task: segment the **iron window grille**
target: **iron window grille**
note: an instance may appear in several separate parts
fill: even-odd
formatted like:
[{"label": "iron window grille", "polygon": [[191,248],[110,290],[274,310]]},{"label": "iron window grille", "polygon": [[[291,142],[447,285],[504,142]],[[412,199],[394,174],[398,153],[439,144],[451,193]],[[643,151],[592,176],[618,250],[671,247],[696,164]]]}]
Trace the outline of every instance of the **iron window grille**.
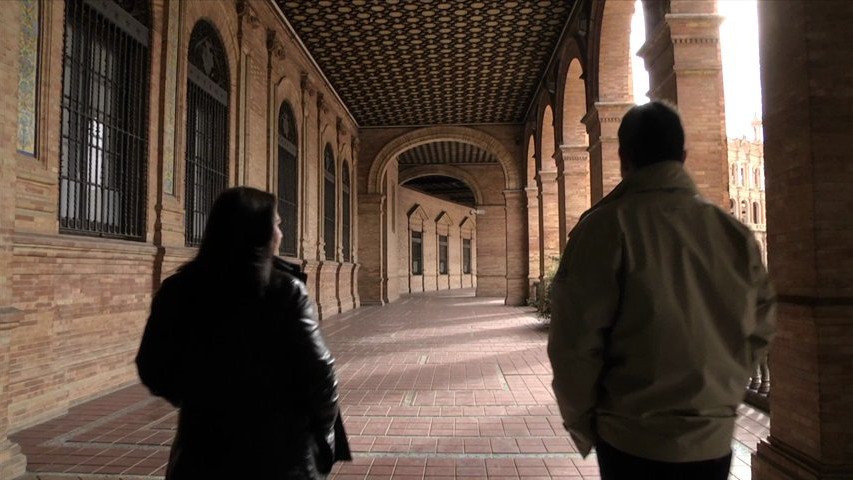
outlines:
[{"label": "iron window grille", "polygon": [[297,257],[298,219],[298,202],[297,198],[298,188],[298,137],[294,113],[289,103],[283,102],[280,108],[278,119],[278,154],[279,158],[278,173],[278,192],[279,214],[282,220],[282,238],[280,250],[281,255]]},{"label": "iron window grille", "polygon": [[444,235],[440,235],[438,244],[439,248],[439,274],[448,274],[448,266],[447,262],[448,258],[448,237]]},{"label": "iron window grille", "polygon": [[343,258],[345,262],[351,261],[351,213],[350,211],[351,199],[350,176],[349,167],[345,161],[342,170],[342,238]]},{"label": "iron window grille", "polygon": [[227,186],[228,168],[229,78],[227,60],[218,34],[212,25],[204,21],[199,21],[194,28],[190,38],[187,90],[187,102],[185,196],[185,237],[187,246],[200,245],[209,212],[215,199]]},{"label": "iron window grille", "polygon": [[335,193],[336,178],[335,159],[330,145],[326,145],[324,152],[324,242],[325,258],[328,260],[335,260],[336,237],[335,233],[336,223],[336,197]]},{"label": "iron window grille", "polygon": [[422,232],[418,231],[411,231],[411,263],[412,275],[422,275]]},{"label": "iron window grille", "polygon": [[150,14],[147,3],[128,0],[68,0],[65,9],[59,186],[59,230],[64,233],[136,240],[144,240],[146,215],[147,132],[149,77],[149,32]]},{"label": "iron window grille", "polygon": [[471,274],[471,239],[464,238],[462,241],[463,263],[462,268],[464,274]]}]

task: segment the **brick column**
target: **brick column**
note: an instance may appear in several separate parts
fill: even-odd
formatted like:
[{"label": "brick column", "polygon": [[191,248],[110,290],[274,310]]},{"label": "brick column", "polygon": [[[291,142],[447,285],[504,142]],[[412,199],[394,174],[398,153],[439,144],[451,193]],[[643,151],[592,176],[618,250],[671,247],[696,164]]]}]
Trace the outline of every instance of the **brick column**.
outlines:
[{"label": "brick column", "polygon": [[590,168],[589,161],[590,157],[587,145],[560,145],[560,156],[562,168],[562,182],[565,193],[564,208],[564,217],[565,231],[561,231],[561,252],[567,240],[568,234],[577,223],[582,213],[590,207]]},{"label": "brick column", "polygon": [[782,2],[758,2],[763,96],[769,269],[779,295],[778,330],[769,358],[773,377],[771,403],[772,420],[769,438],[760,444],[751,464],[755,479],[830,479],[853,478],[853,328],[853,217],[850,213],[853,171],[850,167],[850,142],[853,126],[853,44],[850,40],[850,26],[853,22],[853,3],[844,0],[826,1],[793,0]]},{"label": "brick column", "polygon": [[377,304],[384,304],[387,297],[385,290],[387,283],[387,273],[384,268],[385,248],[385,242],[383,236],[383,223],[385,219],[385,196],[381,194],[359,194],[358,213],[359,233],[360,237],[358,254],[361,266],[358,270],[358,280],[360,300],[362,305]]},{"label": "brick column", "polygon": [[644,58],[651,79],[650,98],[669,100],[677,104],[685,127],[687,156],[686,166],[704,196],[723,208],[728,208],[728,172],[721,59],[719,40],[719,28],[722,18],[715,13],[716,0],[674,0],[671,5],[672,10],[647,37],[647,41],[638,54]]},{"label": "brick column", "polygon": [[559,215],[560,211],[556,171],[540,171],[538,175],[538,182],[540,186],[540,194],[539,198],[541,213],[541,226],[540,249],[541,253],[540,262],[540,281],[551,268],[556,262],[555,258],[559,257],[561,248],[559,225]]},{"label": "brick column", "polygon": [[534,292],[533,287],[539,280],[540,272],[540,258],[541,254],[539,240],[539,227],[540,217],[538,188],[532,187],[525,188],[527,204],[528,260],[528,280],[529,296],[532,297]]},{"label": "brick column", "polygon": [[528,258],[525,254],[525,239],[524,222],[526,195],[524,190],[519,189],[515,190],[504,190],[506,214],[506,275],[507,281],[505,305],[524,305],[527,299],[528,287],[527,268]]},{"label": "brick column", "polygon": [[[13,306],[13,296],[11,268],[13,257],[13,238],[15,231],[16,191],[18,154],[16,150],[17,141],[18,85],[19,63],[18,48],[0,53],[0,83],[6,87],[5,95],[0,96],[0,111],[5,112],[0,121],[0,249],[0,479],[15,478],[25,473],[26,459],[20,452],[20,447],[7,438],[9,422],[9,374],[11,333],[21,322],[22,312]],[[18,45],[19,35],[21,2],[12,2],[0,10],[0,24],[4,25],[6,44]],[[31,163],[33,158],[26,158]]]},{"label": "brick column", "polygon": [[587,113],[582,120],[586,126],[589,137],[590,179],[590,188],[591,202],[595,203],[612,190],[621,180],[620,164],[618,153],[618,129],[623,115],[634,104],[627,102],[595,102],[593,106]]}]

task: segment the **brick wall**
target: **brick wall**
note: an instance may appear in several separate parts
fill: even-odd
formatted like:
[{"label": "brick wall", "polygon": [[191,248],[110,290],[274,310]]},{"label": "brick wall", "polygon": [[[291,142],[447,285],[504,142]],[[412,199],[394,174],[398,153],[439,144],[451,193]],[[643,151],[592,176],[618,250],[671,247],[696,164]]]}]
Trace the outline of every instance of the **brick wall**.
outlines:
[{"label": "brick wall", "polygon": [[[355,170],[359,166],[353,146],[358,133],[354,122],[267,1],[249,0],[240,11],[236,1],[154,0],[152,6],[150,77],[148,116],[146,232],[142,242],[110,240],[59,233],[57,217],[64,19],[64,2],[41,2],[37,127],[38,137],[35,156],[15,152],[13,139],[17,129],[17,76],[19,62],[17,1],[3,11],[7,34],[0,37],[0,64],[7,103],[0,114],[0,249],[0,310],[4,326],[7,312],[17,312],[13,329],[0,329],[9,354],[0,377],[0,442],[7,422],[13,431],[60,413],[76,403],[135,381],[133,360],[153,292],[161,280],[196,253],[184,244],[184,167],[186,148],[186,98],[187,45],[192,28],[201,17],[213,24],[222,38],[230,69],[229,116],[229,185],[243,184],[276,190],[276,127],[279,104],[286,100],[292,105],[298,125],[300,222],[298,226],[299,254],[297,258],[311,274],[308,286],[326,316],[358,306],[356,259],[345,263],[339,247],[334,262],[320,258],[322,234],[321,145],[333,145],[339,178],[344,160]],[[352,249],[357,250],[356,197],[352,197]],[[166,173],[174,165],[174,190],[164,188]]]},{"label": "brick wall", "polygon": [[[475,217],[470,214],[471,207],[450,202],[401,186],[399,192],[398,225],[401,226],[396,237],[399,258],[398,269],[402,292],[415,292],[474,287],[477,269],[477,242],[476,227],[472,233],[471,227],[475,225]],[[436,218],[445,211],[450,221],[448,232],[448,275],[438,275],[437,244],[438,239]],[[408,226],[413,223],[421,223],[423,235],[422,249],[423,253],[423,275],[411,275],[411,265],[410,232],[419,228]],[[462,247],[463,229],[466,237],[472,240],[472,251],[471,266],[473,274],[462,274]],[[410,221],[408,213],[419,206],[428,218],[422,222],[415,220]],[[468,228],[459,227],[464,222]]]}]

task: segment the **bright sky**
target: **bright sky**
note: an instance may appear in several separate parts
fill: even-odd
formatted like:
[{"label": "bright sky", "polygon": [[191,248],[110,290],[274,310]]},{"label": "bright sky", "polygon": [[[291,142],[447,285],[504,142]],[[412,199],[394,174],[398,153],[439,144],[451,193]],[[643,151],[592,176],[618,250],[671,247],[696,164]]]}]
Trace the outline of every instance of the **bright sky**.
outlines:
[{"label": "bright sky", "polygon": [[[724,21],[720,28],[727,133],[728,137],[742,137],[753,138],[752,120],[755,116],[762,117],[759,66],[757,5],[756,0],[718,0],[718,10]],[[634,94],[636,103],[647,103],[648,77],[642,60],[634,54],[632,66],[634,74]],[[636,53],[643,44],[645,36],[641,4],[637,1],[631,27],[631,53]]]}]

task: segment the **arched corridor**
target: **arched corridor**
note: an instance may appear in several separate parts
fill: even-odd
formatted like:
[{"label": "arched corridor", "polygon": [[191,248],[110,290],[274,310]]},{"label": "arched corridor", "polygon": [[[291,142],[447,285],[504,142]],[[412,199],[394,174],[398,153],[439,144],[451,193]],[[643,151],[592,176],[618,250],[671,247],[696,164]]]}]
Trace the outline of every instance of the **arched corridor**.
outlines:
[{"label": "arched corridor", "polygon": [[[543,350],[544,333],[522,307],[539,295],[579,216],[620,183],[618,127],[632,100],[631,57],[641,57],[649,74],[649,98],[675,103],[686,127],[687,168],[706,199],[753,226],[778,295],[778,332],[769,357],[753,378],[753,389],[773,414],[773,433],[762,441],[750,465],[760,479],[853,477],[853,281],[850,147],[853,88],[852,0],[785,0],[757,2],[763,116],[752,141],[727,141],[721,61],[719,0],[539,0],[527,2],[440,1],[186,0],[5,0],[0,9],[0,89],[0,415],[0,480],[55,463],[73,445],[79,457],[115,458],[114,472],[141,454],[156,472],[171,434],[167,413],[138,388],[134,359],[154,292],[180,266],[195,256],[212,200],[224,188],[244,185],[271,191],[277,198],[285,232],[278,255],[302,269],[309,294],[340,357],[356,444],[371,460],[382,471],[420,461],[452,459],[455,476],[476,476],[509,458],[520,475],[519,453],[550,455],[570,442],[554,420]],[[641,49],[631,51],[629,32],[633,9],[642,8],[646,28]],[[109,446],[119,433],[147,446],[132,454]],[[533,472],[556,474],[532,456]],[[570,453],[556,468],[580,467]],[[414,410],[428,412],[429,435]],[[384,400],[405,412],[389,416]],[[80,463],[61,463],[70,476]],[[133,414],[137,401],[153,410]]]},{"label": "arched corridor", "polygon": [[[547,328],[527,307],[504,306],[501,298],[476,297],[471,289],[406,296],[384,307],[366,307],[334,318],[324,326],[328,344],[336,358],[344,420],[356,458],[354,462],[337,467],[335,479],[526,478],[596,479],[599,475],[594,456],[583,460],[565,435],[550,386],[551,372],[545,351]],[[135,386],[71,409],[70,414],[12,436],[28,457],[33,479],[61,473],[74,473],[87,480],[98,474],[129,475],[140,480],[161,476],[173,435],[175,412],[166,402],[149,396],[143,387]],[[768,431],[769,417],[750,408],[742,406],[733,444],[732,475],[737,480],[749,480],[750,455]]]}]

